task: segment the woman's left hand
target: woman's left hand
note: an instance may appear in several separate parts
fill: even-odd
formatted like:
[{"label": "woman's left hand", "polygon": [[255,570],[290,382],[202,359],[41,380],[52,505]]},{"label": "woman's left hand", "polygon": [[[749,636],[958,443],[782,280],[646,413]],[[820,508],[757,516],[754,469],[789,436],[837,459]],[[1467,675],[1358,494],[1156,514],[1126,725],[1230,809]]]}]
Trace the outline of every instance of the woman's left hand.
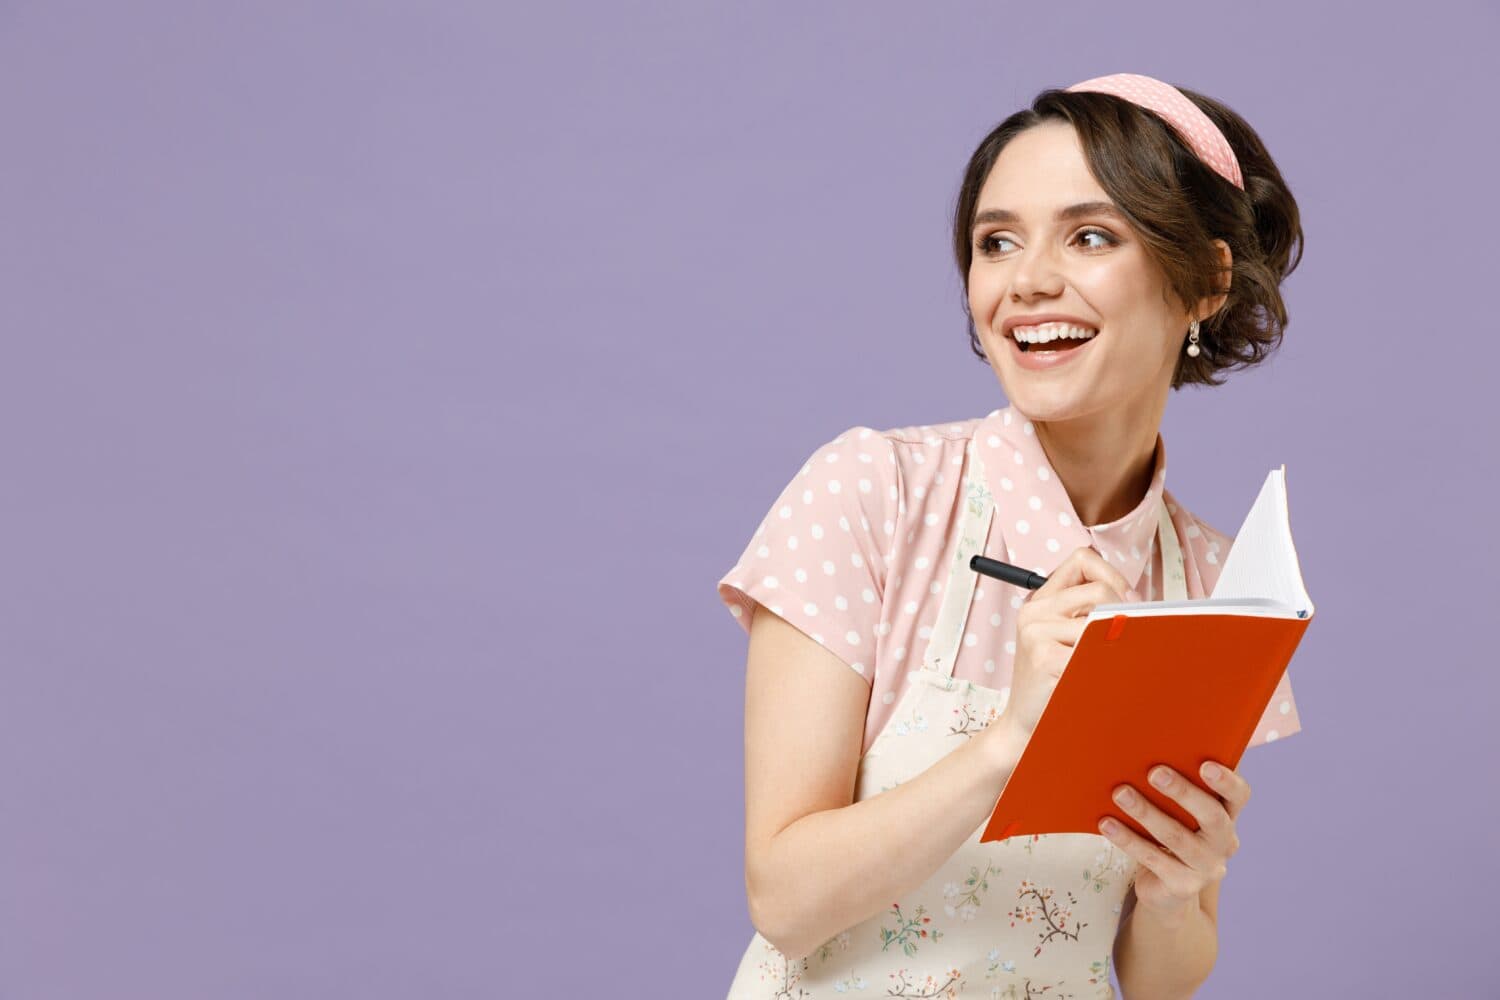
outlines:
[{"label": "woman's left hand", "polygon": [[[1202,774],[1213,795],[1163,764],[1150,770],[1152,780],[1161,772],[1167,779],[1164,786],[1152,781],[1153,786],[1173,799],[1198,821],[1199,828],[1195,833],[1125,784],[1115,790],[1115,800],[1122,810],[1152,834],[1159,843],[1154,843],[1116,820],[1114,832],[1109,829],[1110,819],[1101,821],[1101,833],[1142,865],[1135,881],[1136,905],[1150,908],[1172,919],[1180,919],[1198,905],[1203,888],[1225,877],[1228,859],[1240,848],[1234,822],[1250,796],[1250,786],[1239,774],[1220,764],[1217,778]],[[1134,803],[1120,803],[1121,790],[1134,791]]]}]

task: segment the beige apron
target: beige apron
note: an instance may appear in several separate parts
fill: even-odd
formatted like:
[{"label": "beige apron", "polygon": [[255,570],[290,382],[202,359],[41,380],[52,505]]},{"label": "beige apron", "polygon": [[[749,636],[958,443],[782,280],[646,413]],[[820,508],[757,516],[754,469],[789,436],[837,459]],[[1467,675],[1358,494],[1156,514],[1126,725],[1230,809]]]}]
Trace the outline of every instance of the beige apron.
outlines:
[{"label": "beige apron", "polygon": [[[924,885],[881,912],[841,932],[804,957],[787,959],[757,932],[741,960],[727,1000],[806,1000],[844,995],[880,997],[1110,998],[1113,945],[1123,900],[1140,866],[1100,834],[1060,833],[1021,836],[980,843],[989,816]],[[968,567],[971,556],[983,552],[995,506],[973,438],[966,447],[968,465],[960,534],[939,614],[920,668],[903,691],[894,712],[860,762],[854,801],[865,800],[916,776],[996,719],[1009,695],[952,676],[978,575]],[[1163,499],[1158,519],[1166,600],[1186,599],[1186,586],[1180,545]]]}]

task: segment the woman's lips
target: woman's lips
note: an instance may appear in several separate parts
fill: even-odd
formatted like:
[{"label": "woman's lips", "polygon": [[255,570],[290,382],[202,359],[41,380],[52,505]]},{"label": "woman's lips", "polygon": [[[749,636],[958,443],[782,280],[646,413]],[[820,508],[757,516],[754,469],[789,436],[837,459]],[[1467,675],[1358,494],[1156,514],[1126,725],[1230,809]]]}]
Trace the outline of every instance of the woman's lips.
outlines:
[{"label": "woman's lips", "polygon": [[1091,344],[1101,337],[1101,333],[1083,341],[1072,341],[1076,346],[1050,350],[1036,350],[1037,345],[1032,345],[1030,350],[1022,351],[1019,343],[1011,336],[1004,337],[1009,343],[1009,350],[1018,367],[1026,370],[1039,371],[1049,370],[1067,364],[1080,354],[1088,350]]}]

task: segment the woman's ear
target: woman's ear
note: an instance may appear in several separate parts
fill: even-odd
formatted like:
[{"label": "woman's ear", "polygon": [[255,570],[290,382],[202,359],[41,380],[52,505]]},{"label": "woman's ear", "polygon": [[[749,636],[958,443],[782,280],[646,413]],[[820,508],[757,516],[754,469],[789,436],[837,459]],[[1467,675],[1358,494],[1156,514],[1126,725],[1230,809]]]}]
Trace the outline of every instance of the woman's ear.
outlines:
[{"label": "woman's ear", "polygon": [[1218,252],[1220,275],[1218,282],[1219,293],[1204,300],[1202,305],[1207,306],[1198,318],[1202,321],[1218,312],[1225,302],[1231,285],[1230,269],[1232,265],[1232,253],[1227,242],[1221,239],[1214,239],[1214,243]]}]

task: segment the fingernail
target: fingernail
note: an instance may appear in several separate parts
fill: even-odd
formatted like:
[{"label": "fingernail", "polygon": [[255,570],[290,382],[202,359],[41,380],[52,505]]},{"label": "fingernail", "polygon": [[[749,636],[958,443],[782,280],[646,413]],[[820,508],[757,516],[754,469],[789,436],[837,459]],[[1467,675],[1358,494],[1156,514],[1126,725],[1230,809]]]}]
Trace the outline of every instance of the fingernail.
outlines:
[{"label": "fingernail", "polygon": [[1221,775],[1221,770],[1218,766],[1211,762],[1207,762],[1202,766],[1201,771],[1202,775],[1208,780],[1213,781],[1218,779]]}]

